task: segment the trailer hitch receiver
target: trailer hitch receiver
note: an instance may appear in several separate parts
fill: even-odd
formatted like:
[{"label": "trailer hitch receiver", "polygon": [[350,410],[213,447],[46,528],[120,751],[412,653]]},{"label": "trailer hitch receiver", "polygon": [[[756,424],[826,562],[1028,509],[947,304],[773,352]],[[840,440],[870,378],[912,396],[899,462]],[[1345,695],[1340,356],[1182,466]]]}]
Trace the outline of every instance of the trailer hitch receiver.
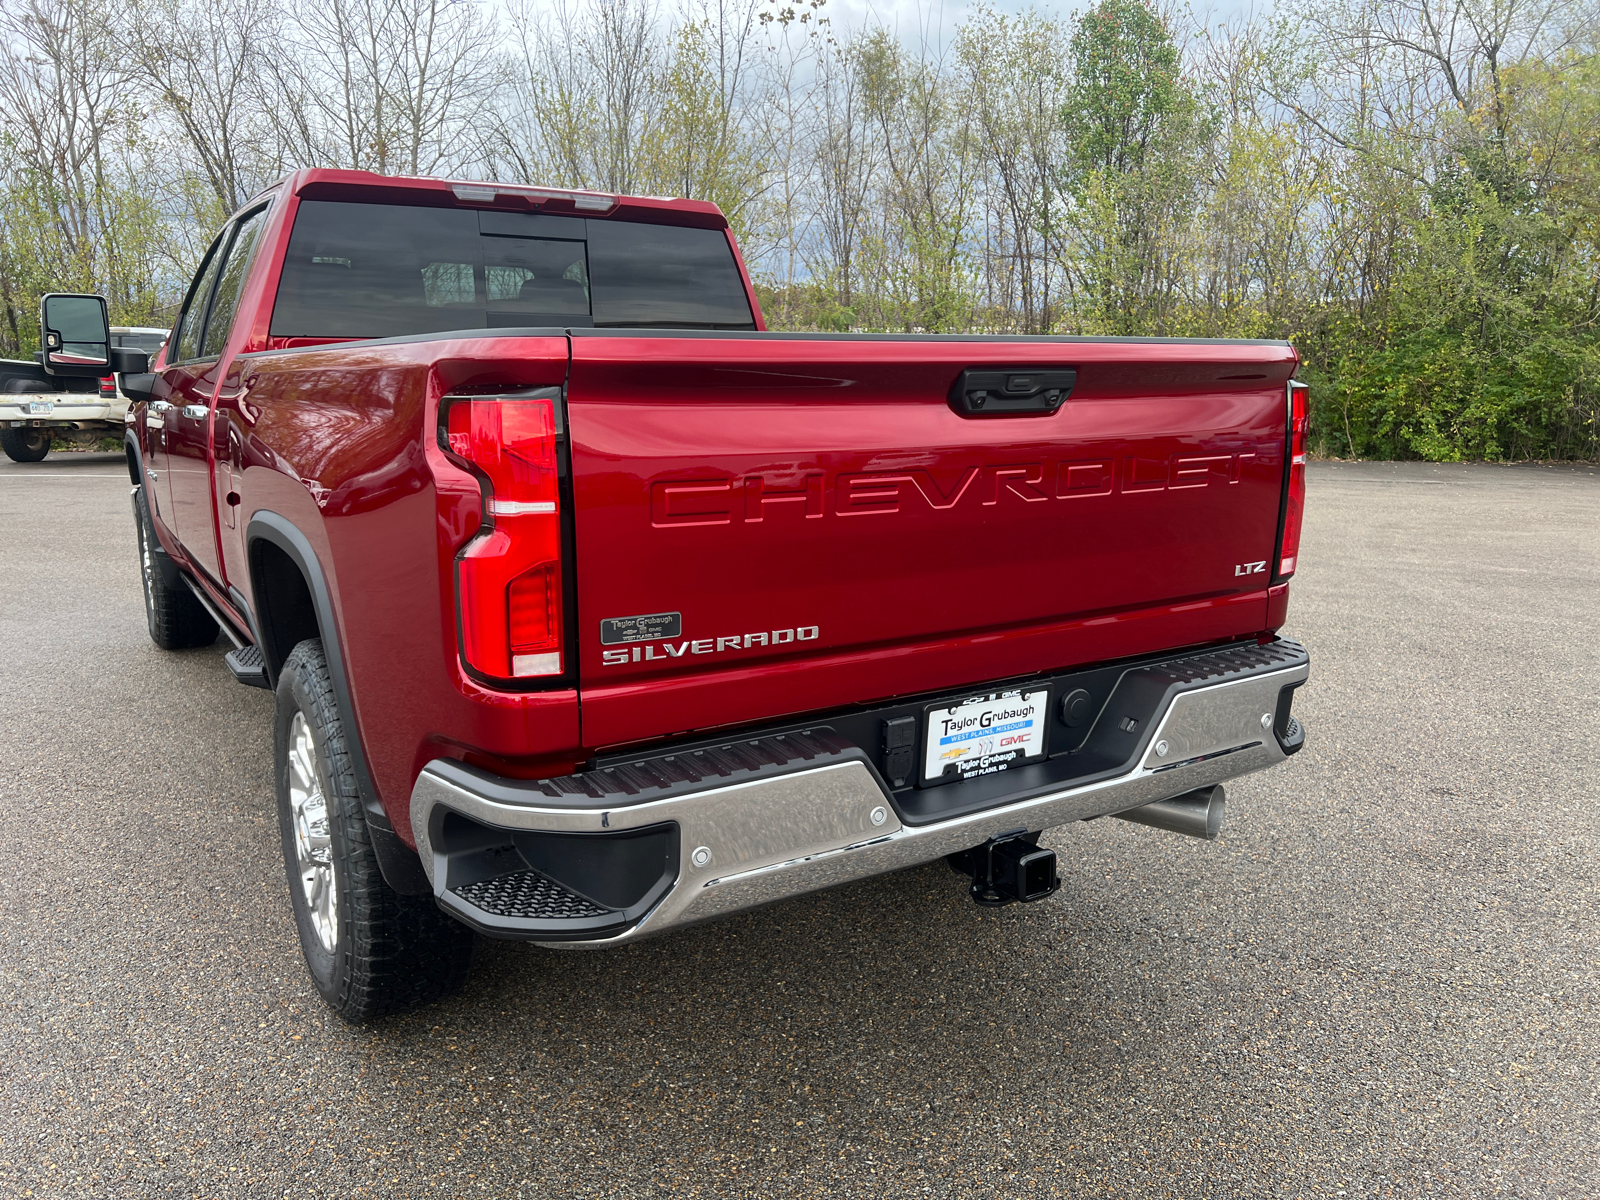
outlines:
[{"label": "trailer hitch receiver", "polygon": [[1037,847],[1038,833],[1018,829],[992,837],[981,846],[949,856],[948,860],[953,869],[971,876],[970,894],[977,904],[988,907],[999,907],[1015,901],[1031,902],[1047,898],[1061,888],[1055,851]]}]

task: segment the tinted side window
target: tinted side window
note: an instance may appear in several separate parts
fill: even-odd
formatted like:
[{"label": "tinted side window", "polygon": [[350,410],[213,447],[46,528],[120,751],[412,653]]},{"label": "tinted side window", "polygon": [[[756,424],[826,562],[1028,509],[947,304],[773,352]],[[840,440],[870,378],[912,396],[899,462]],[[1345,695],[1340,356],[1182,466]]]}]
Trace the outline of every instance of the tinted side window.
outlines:
[{"label": "tinted side window", "polygon": [[267,210],[264,206],[240,220],[219,279],[202,340],[201,357],[211,357],[221,355],[233,322],[244,280],[265,220]]},{"label": "tinted side window", "polygon": [[170,362],[178,362],[193,359],[199,356],[200,337],[208,304],[228,233],[226,228],[213,245],[192,288],[175,335],[175,353],[168,356]]},{"label": "tinted side window", "polygon": [[723,231],[616,221],[589,220],[588,254],[595,326],[701,327],[754,329],[753,318],[732,251]]}]

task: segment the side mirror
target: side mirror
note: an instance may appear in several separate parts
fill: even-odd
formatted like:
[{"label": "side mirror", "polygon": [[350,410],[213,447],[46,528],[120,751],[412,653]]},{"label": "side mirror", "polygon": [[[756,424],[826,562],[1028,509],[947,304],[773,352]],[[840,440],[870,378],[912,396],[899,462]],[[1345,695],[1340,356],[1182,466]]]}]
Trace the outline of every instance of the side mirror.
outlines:
[{"label": "side mirror", "polygon": [[145,351],[132,348],[111,347],[111,368],[116,375],[120,391],[134,403],[148,403],[152,398],[152,391],[156,376],[149,371],[150,356]]},{"label": "side mirror", "polygon": [[110,351],[111,359],[110,365],[113,372],[120,374],[132,374],[149,372],[150,355],[146,351],[127,347],[112,347]]},{"label": "side mirror", "polygon": [[58,377],[100,377],[107,373],[111,364],[110,337],[106,301],[97,295],[51,293],[42,297],[40,318],[42,350],[40,360],[46,372]]},{"label": "side mirror", "polygon": [[152,372],[119,374],[117,378],[118,385],[123,394],[128,397],[130,403],[149,403],[155,398],[154,391],[156,382],[160,377]]}]

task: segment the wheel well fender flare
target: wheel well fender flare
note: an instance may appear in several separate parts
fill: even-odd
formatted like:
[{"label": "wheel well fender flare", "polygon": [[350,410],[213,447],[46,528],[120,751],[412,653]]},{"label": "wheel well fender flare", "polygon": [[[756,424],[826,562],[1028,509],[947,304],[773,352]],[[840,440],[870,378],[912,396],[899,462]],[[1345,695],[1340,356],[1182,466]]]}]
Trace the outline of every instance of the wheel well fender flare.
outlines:
[{"label": "wheel well fender flare", "polygon": [[144,481],[142,453],[133,429],[125,429],[124,442],[126,463],[130,476],[131,482],[134,487],[142,486]]},{"label": "wheel well fender flare", "polygon": [[294,646],[279,644],[279,629],[270,606],[259,547],[270,545],[282,553],[297,570],[309,597],[318,635],[322,642],[335,698],[346,726],[348,751],[379,867],[390,886],[403,895],[432,891],[416,855],[400,838],[386,814],[370,774],[352,695],[331,595],[325,573],[311,541],[290,519],[270,510],[258,510],[246,526],[245,541],[253,615],[270,682],[275,689],[282,665]]},{"label": "wheel well fender flare", "polygon": [[259,548],[265,542],[283,553],[297,570],[308,594],[316,626],[329,667],[332,685],[343,717],[348,724],[351,758],[364,803],[370,807],[377,797],[366,764],[364,750],[357,724],[330,591],[316,551],[304,533],[288,519],[268,509],[254,513],[247,526],[245,540],[251,604],[270,683],[275,689],[283,663],[295,646],[279,643],[284,633],[272,610],[264,579],[265,568]]}]

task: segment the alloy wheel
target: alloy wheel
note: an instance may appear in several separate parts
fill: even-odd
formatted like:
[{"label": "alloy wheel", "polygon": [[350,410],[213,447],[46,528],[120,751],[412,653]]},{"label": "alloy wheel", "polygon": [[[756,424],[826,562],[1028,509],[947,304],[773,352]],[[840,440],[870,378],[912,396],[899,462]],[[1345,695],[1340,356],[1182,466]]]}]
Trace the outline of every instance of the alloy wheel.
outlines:
[{"label": "alloy wheel", "polygon": [[325,773],[304,713],[296,712],[291,721],[288,743],[288,785],[298,873],[312,926],[323,949],[331,954],[337,937],[338,906]]},{"label": "alloy wheel", "polygon": [[141,520],[138,529],[138,541],[141,564],[142,581],[147,612],[147,617],[151,617],[154,601],[154,565],[150,548],[148,535]]}]

